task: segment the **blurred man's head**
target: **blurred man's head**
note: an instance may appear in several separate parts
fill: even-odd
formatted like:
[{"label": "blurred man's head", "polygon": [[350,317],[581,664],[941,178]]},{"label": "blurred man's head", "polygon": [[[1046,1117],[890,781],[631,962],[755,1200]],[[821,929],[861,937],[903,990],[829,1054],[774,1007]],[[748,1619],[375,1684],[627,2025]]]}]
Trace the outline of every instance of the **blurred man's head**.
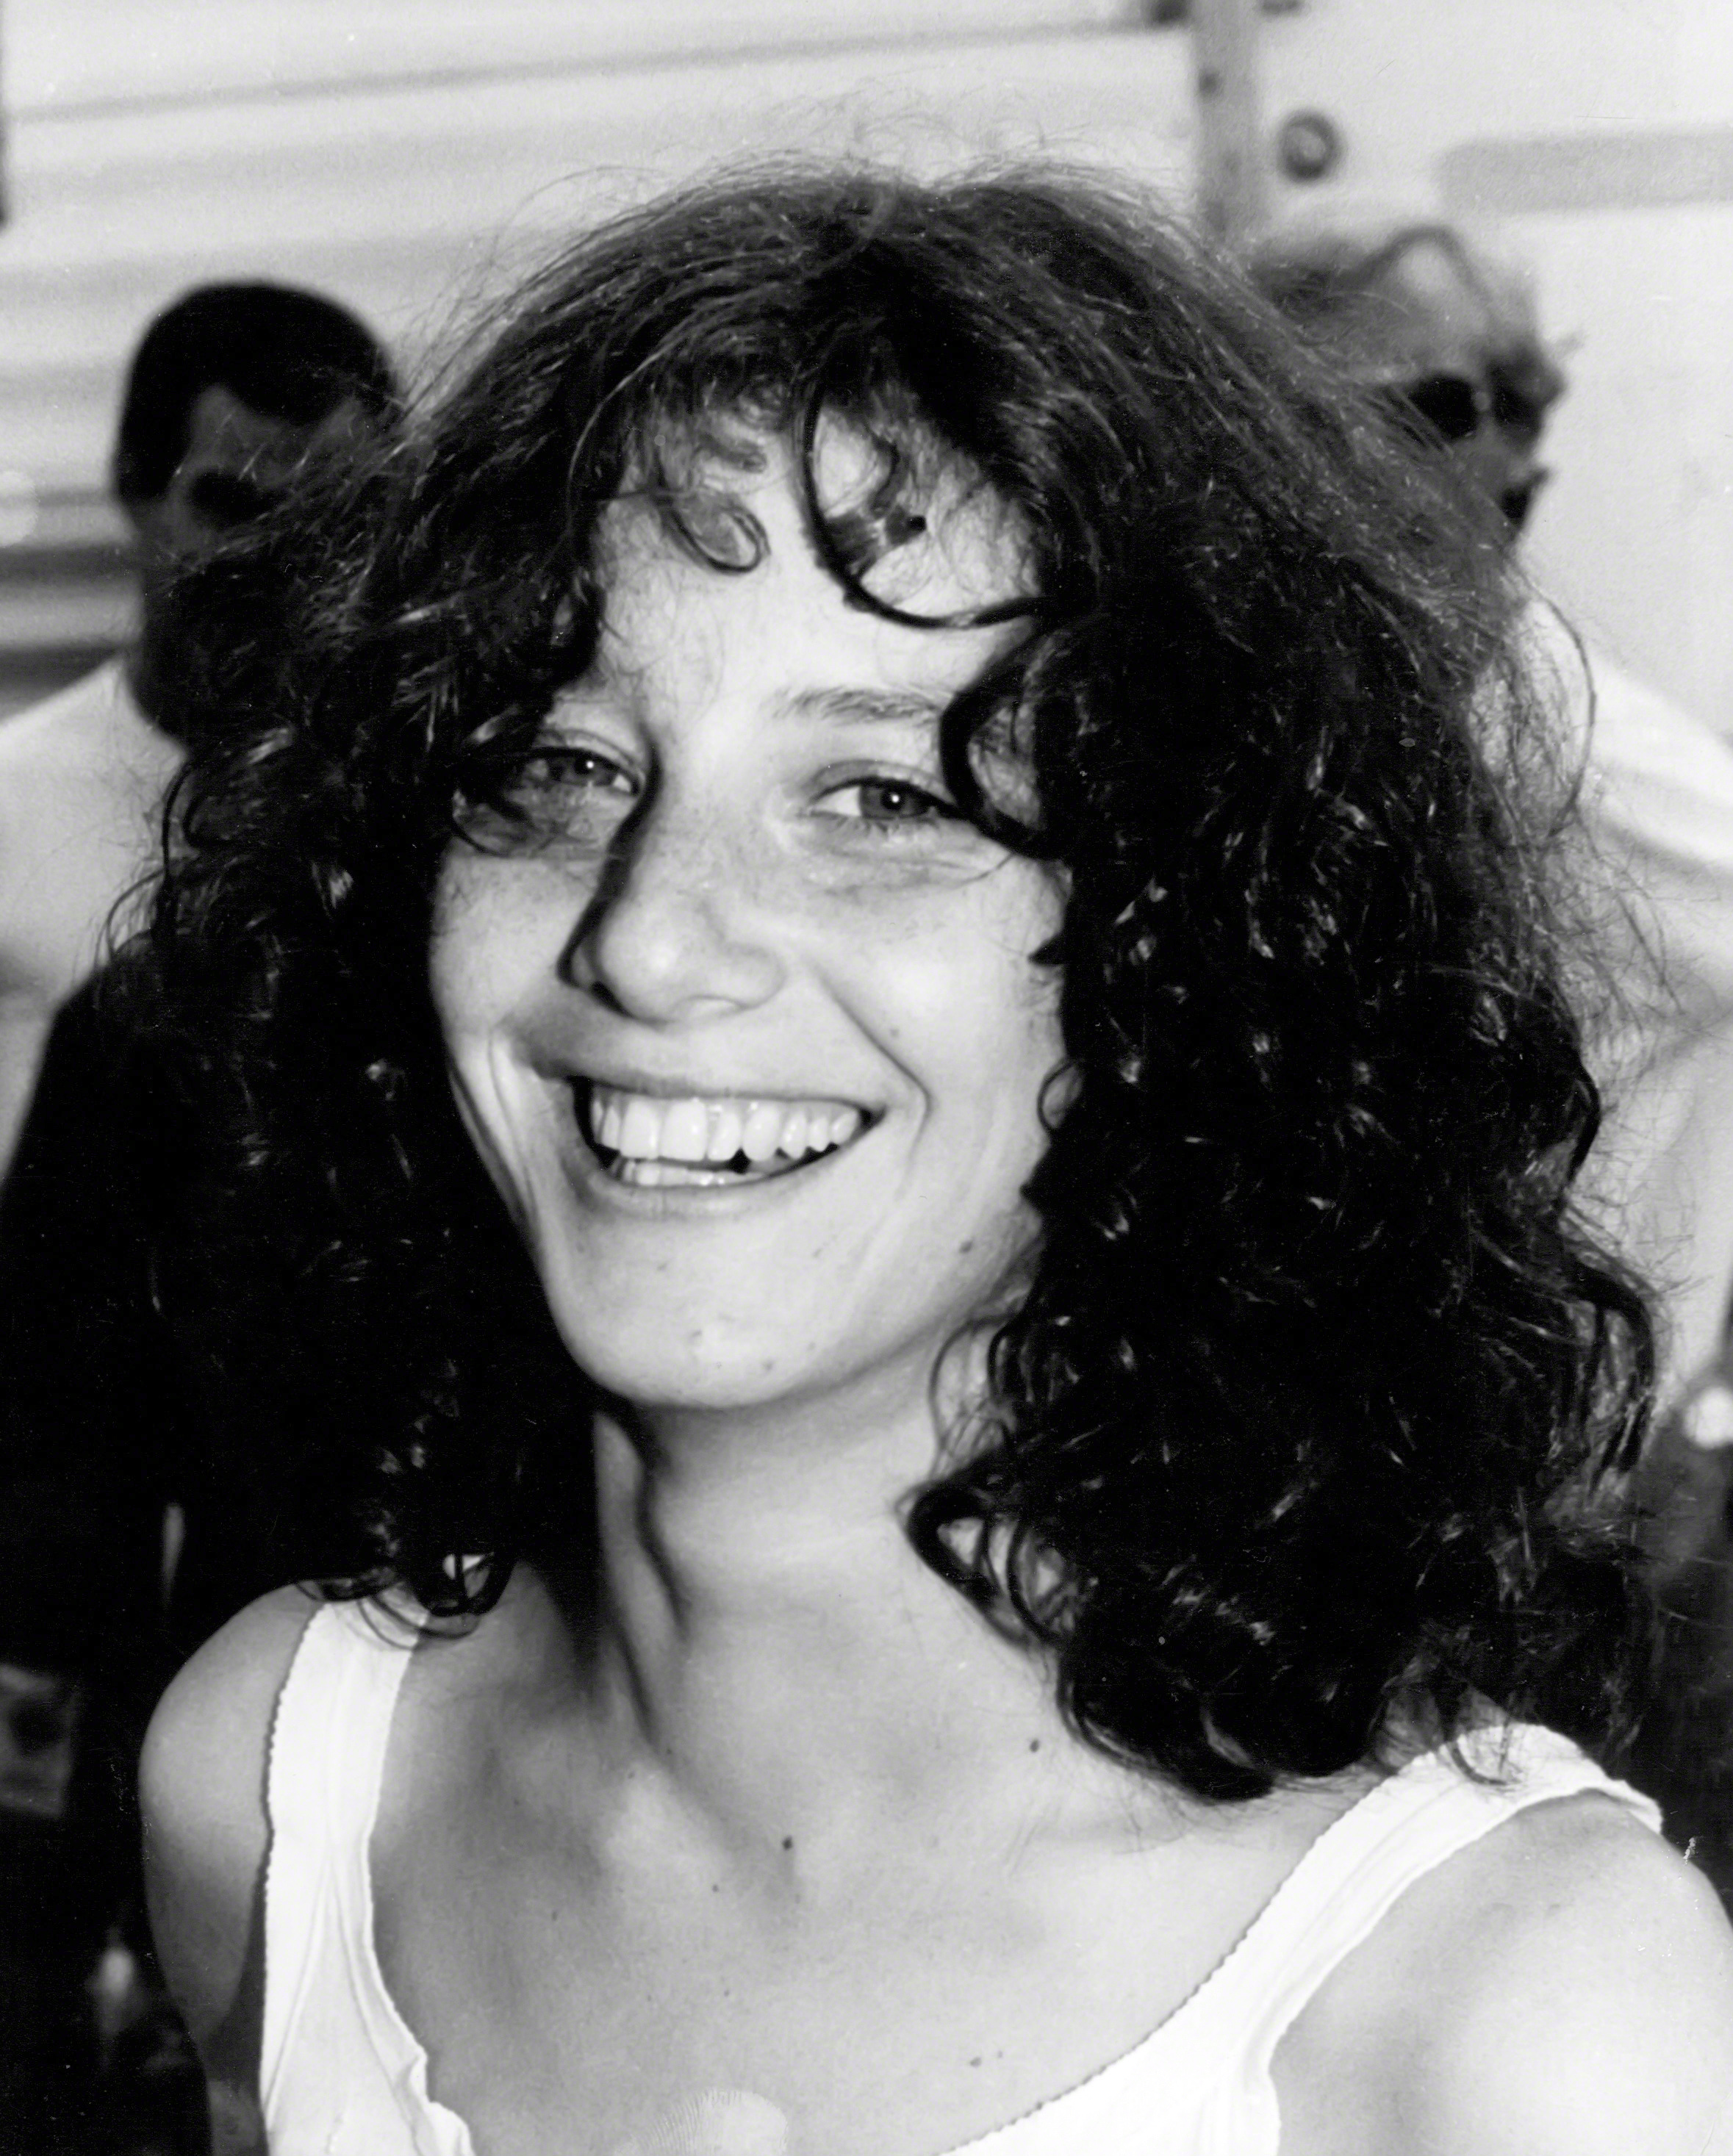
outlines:
[{"label": "blurred man's head", "polygon": [[1466,480],[1499,505],[1514,534],[1522,528],[1546,473],[1538,453],[1546,413],[1566,386],[1557,361],[1541,337],[1530,286],[1523,275],[1471,248],[1453,228],[1441,223],[1410,222],[1360,230],[1320,228],[1264,242],[1249,264],[1253,280],[1281,310],[1368,384],[1386,393],[1415,424],[1443,442]]},{"label": "blurred man's head", "polygon": [[152,634],[153,610],[176,570],[201,558],[238,527],[263,514],[278,500],[304,458],[349,449],[394,419],[399,394],[389,361],[370,332],[342,307],[317,295],[267,282],[203,285],[186,294],[152,321],[137,349],[128,378],[113,458],[114,489],[137,536],[146,644]]}]

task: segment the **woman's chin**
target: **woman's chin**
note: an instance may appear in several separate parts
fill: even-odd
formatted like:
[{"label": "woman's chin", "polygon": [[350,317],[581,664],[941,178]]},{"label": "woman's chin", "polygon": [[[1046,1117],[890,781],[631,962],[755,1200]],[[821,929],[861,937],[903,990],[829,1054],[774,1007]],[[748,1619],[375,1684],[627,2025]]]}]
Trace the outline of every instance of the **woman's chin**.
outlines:
[{"label": "woman's chin", "polygon": [[555,1296],[553,1317],[568,1351],[599,1394],[644,1417],[753,1417],[769,1422],[785,1410],[804,1411],[839,1438],[855,1416],[881,1427],[912,1414],[924,1420],[930,1415],[932,1375],[944,1342],[884,1342],[875,1353],[856,1341],[791,1330],[781,1314],[765,1312],[748,1320],[734,1314],[693,1315],[635,1325]]}]

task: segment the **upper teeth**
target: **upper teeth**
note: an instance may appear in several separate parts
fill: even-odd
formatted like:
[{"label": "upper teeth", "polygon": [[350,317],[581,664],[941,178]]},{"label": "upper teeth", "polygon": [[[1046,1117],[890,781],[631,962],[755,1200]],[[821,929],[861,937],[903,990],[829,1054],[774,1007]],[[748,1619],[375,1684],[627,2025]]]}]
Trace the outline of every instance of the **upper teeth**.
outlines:
[{"label": "upper teeth", "polygon": [[863,1120],[860,1109],[823,1101],[768,1101],[738,1097],[668,1099],[591,1083],[584,1108],[590,1137],[606,1149],[637,1159],[721,1163],[743,1154],[756,1164],[778,1155],[794,1160],[841,1146],[856,1134]]}]

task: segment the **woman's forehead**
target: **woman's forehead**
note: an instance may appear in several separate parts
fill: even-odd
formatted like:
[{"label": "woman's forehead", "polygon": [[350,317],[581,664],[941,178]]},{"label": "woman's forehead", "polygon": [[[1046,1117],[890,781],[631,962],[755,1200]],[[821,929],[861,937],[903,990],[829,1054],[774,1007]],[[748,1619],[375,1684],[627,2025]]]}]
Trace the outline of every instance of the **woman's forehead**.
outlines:
[{"label": "woman's forehead", "polygon": [[603,513],[594,557],[604,591],[642,575],[673,554],[697,558],[723,572],[748,571],[773,551],[800,552],[818,563],[825,558],[810,521],[815,511],[849,556],[852,532],[870,525],[872,543],[850,567],[872,600],[937,616],[1000,607],[1035,596],[1032,548],[1025,520],[971,464],[927,434],[901,432],[895,439],[846,418],[825,414],[818,421],[805,471],[800,449],[789,436],[743,418],[658,446],[656,479],[628,483]]}]

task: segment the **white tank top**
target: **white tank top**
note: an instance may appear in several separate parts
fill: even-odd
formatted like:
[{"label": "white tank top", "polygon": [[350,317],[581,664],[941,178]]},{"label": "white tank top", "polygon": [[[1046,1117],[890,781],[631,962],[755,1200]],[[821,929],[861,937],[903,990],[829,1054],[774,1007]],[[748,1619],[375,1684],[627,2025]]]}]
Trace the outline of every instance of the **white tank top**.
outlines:
[{"label": "white tank top", "polygon": [[[376,1954],[368,1855],[394,1705],[414,1640],[403,1624],[355,1604],[327,1604],[308,1622],[279,1699],[270,1749],[261,2102],[271,2156],[477,2156],[465,2123],[428,2093],[428,2056],[392,2002]],[[1181,2006],[1139,2044],[1092,2076],[949,2154],[953,2156],[1276,2156],[1281,2130],[1270,2066],[1280,2039],[1322,1984],[1410,1885],[1526,1806],[1591,1790],[1610,1794],[1657,1829],[1656,1809],[1553,1732],[1520,1724],[1512,1732],[1501,1784],[1473,1781],[1443,1753],[1422,1753],[1360,1799],[1311,1845],[1232,1951]],[[727,2156],[734,2139],[708,2140],[696,2128],[678,2156]]]}]

